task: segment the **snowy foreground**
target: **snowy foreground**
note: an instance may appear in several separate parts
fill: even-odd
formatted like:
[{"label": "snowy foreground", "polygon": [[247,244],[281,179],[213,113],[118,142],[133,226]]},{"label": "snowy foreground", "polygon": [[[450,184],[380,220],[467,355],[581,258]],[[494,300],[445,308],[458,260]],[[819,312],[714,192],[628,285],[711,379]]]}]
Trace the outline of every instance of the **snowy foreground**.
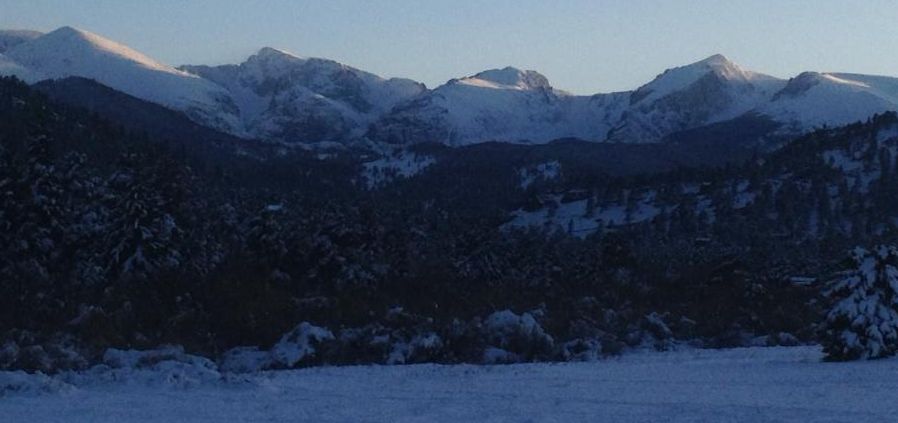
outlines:
[{"label": "snowy foreground", "polygon": [[499,366],[432,365],[319,368],[224,377],[201,363],[160,363],[147,370],[101,369],[51,378],[20,373],[0,373],[0,421],[7,422],[368,422],[835,422],[886,422],[898,419],[898,359],[837,364],[820,362],[819,348],[801,347],[797,348],[754,348],[716,351],[694,350],[663,353],[641,353],[594,363],[536,364]]}]

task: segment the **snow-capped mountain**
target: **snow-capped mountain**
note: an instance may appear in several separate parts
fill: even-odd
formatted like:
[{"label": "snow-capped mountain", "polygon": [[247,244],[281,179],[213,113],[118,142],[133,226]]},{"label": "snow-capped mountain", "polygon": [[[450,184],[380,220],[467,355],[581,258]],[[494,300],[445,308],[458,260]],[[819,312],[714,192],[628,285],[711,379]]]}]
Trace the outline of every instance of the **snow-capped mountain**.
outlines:
[{"label": "snow-capped mountain", "polygon": [[602,137],[611,128],[607,123],[618,118],[625,105],[626,96],[618,94],[587,96],[576,96],[553,88],[546,77],[536,72],[507,67],[503,69],[488,70],[469,77],[452,80],[436,89],[395,108],[371,128],[369,136],[392,144],[427,141],[443,142],[453,145],[463,145],[492,140],[541,143],[564,137],[591,139]]},{"label": "snow-capped mountain", "polygon": [[802,132],[825,125],[838,126],[866,119],[874,114],[889,110],[898,110],[898,78],[854,74],[805,72],[790,80],[786,86],[772,97],[771,101],[758,108],[759,113],[773,117],[795,131]]},{"label": "snow-capped mountain", "polygon": [[631,93],[628,108],[609,136],[611,140],[629,142],[656,142],[671,133],[732,119],[752,110],[769,100],[771,96],[785,85],[785,81],[766,75],[745,70],[721,55],[714,55],[704,60],[685,66],[667,70],[652,81]]},{"label": "snow-capped mountain", "polygon": [[0,59],[0,72],[18,76],[31,83],[49,79],[56,79],[74,76],[89,78],[127,94],[184,112],[194,120],[212,127],[235,133],[243,132],[235,107],[227,91],[212,82],[156,61],[128,47],[89,32],[69,27],[63,27],[47,34],[22,41],[8,49]]},{"label": "snow-capped mountain", "polygon": [[461,145],[493,140],[512,142],[544,143],[559,138],[571,137],[594,141],[615,141],[635,143],[658,142],[669,134],[735,118],[755,109],[769,100],[787,82],[773,77],[745,70],[721,55],[715,55],[696,63],[668,70],[649,83],[632,92],[577,96],[552,88],[545,77],[535,72],[509,68],[488,71],[469,77],[451,81],[421,97],[400,105],[373,126],[369,134],[372,138],[391,143],[434,141],[455,145]]},{"label": "snow-capped mountain", "polygon": [[317,58],[302,58],[274,48],[264,48],[241,64],[214,67],[202,66],[183,66],[182,69],[212,81],[227,89],[236,103],[245,128],[256,137],[291,142],[305,142],[342,141],[362,135],[367,126],[399,102],[417,96],[426,90],[423,85],[407,79],[387,79],[330,60]]},{"label": "snow-capped mountain", "polygon": [[0,75],[14,75],[30,83],[73,76],[91,79],[116,90],[184,113],[195,122],[239,136],[293,143],[346,142],[363,138],[390,144],[436,142],[458,146],[491,141],[522,143],[544,143],[561,138],[634,143],[663,142],[691,130],[760,118],[779,126],[776,135],[796,135],[824,125],[834,126],[865,119],[874,114],[898,109],[898,78],[854,74],[806,72],[787,80],[747,70],[720,55],[666,71],[634,91],[582,96],[555,89],[544,75],[511,67],[490,70],[453,80],[432,90],[410,79],[387,79],[331,60],[301,57],[272,48],[264,48],[241,64],[218,66],[185,66],[175,69],[121,44],[83,30],[65,27],[46,34],[33,31],[0,31]]},{"label": "snow-capped mountain", "polygon": [[650,82],[631,92],[577,96],[554,89],[543,76],[535,72],[509,68],[488,71],[469,77],[451,81],[424,95],[399,105],[371,127],[368,135],[374,139],[390,143],[407,143],[433,141],[454,145],[463,145],[493,140],[524,143],[543,143],[559,138],[572,137],[593,141],[607,141],[631,143],[655,143],[679,132],[732,121],[744,124],[746,116],[769,120],[780,126],[779,134],[796,135],[824,125],[839,125],[865,119],[877,113],[898,109],[898,79],[866,75],[805,73],[789,81],[744,69],[721,55],[714,55],[696,63],[667,70]]}]

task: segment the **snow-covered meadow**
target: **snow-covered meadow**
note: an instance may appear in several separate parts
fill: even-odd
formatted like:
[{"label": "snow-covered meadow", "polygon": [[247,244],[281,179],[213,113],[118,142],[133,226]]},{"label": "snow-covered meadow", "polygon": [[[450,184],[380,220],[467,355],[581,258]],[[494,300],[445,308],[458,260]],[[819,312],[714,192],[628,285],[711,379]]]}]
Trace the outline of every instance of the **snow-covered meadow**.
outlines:
[{"label": "snow-covered meadow", "polygon": [[635,353],[598,362],[493,366],[453,365],[370,366],[279,371],[242,375],[220,374],[210,362],[161,362],[141,369],[117,368],[96,368],[88,372],[51,377],[0,372],[0,422],[510,422],[894,422],[898,411],[898,359],[826,364],[818,347],[778,347],[723,350],[687,350],[659,353]]}]

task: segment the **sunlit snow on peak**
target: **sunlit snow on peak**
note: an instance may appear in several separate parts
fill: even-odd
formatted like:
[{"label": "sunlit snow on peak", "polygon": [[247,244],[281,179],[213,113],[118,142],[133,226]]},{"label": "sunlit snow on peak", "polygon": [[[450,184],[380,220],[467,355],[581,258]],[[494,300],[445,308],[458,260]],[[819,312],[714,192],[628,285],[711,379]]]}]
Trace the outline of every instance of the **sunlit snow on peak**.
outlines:
[{"label": "sunlit snow on peak", "polygon": [[161,63],[129,47],[88,31],[68,26],[65,26],[36,39],[32,42],[22,47],[32,46],[36,49],[43,47],[51,47],[73,49],[81,47],[81,52],[87,53],[85,50],[93,50],[122,58],[136,63],[148,69],[186,76],[195,77],[195,76],[178,70],[170,66]]},{"label": "sunlit snow on peak", "polygon": [[546,77],[532,70],[522,70],[512,67],[506,67],[502,69],[494,69],[481,72],[473,76],[457,80],[460,84],[484,88],[497,89],[530,90],[543,88],[548,89],[552,88]]}]

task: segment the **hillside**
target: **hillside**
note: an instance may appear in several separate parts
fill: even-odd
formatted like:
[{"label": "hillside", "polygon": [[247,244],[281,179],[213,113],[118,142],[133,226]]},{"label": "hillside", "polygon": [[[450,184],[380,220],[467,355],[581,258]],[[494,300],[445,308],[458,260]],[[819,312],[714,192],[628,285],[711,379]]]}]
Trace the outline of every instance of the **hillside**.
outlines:
[{"label": "hillside", "polygon": [[[320,364],[506,362],[602,357],[643,348],[665,349],[679,343],[713,347],[814,342],[820,313],[818,281],[826,279],[853,245],[895,241],[894,165],[898,116],[888,113],[865,123],[813,133],[746,163],[711,169],[666,162],[651,174],[627,172],[610,162],[598,167],[599,145],[574,141],[535,146],[489,143],[459,149],[427,144],[374,156],[364,152],[321,153],[293,151],[236,160],[217,160],[241,152],[224,149],[211,157],[178,144],[216,144],[202,138],[165,141],[126,131],[86,111],[57,104],[24,84],[5,79],[0,86],[0,156],[5,200],[0,212],[3,288],[20,294],[2,300],[3,367],[53,371],[96,364],[107,348],[148,348],[171,343],[219,360],[252,358],[261,368],[285,368]],[[311,342],[316,355],[286,353]],[[661,155],[632,149],[632,157]]]}]

